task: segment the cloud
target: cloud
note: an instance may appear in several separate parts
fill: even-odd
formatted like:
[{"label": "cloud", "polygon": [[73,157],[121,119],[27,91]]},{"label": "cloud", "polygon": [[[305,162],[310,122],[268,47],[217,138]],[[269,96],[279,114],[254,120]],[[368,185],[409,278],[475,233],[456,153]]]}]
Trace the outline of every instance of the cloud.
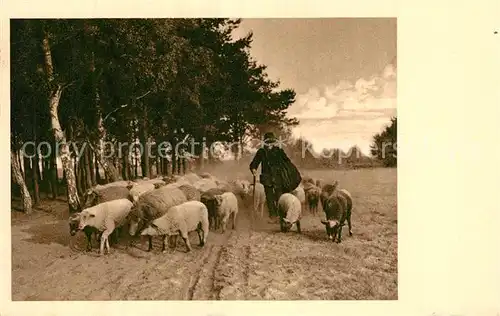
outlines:
[{"label": "cloud", "polygon": [[372,136],[379,132],[390,122],[390,118],[396,115],[397,109],[397,79],[395,66],[389,63],[380,74],[376,74],[369,78],[360,78],[354,82],[343,80],[334,85],[312,88],[306,93],[297,96],[296,101],[290,108],[288,112],[290,116],[297,117],[300,121],[300,125],[293,130],[295,136],[302,136],[311,141],[315,150],[334,147],[347,150],[354,145],[358,145],[362,151],[368,154]]}]

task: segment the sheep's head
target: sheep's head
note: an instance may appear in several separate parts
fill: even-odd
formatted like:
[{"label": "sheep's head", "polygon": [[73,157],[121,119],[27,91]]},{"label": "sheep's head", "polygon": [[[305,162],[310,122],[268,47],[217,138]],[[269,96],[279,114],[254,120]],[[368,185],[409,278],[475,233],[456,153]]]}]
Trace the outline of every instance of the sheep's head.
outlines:
[{"label": "sheep's head", "polygon": [[134,203],[128,216],[129,226],[129,232],[130,236],[135,236],[141,223],[141,220],[138,215],[138,208],[137,203]]},{"label": "sheep's head", "polygon": [[218,207],[222,204],[223,200],[223,196],[221,195],[216,195],[214,196],[215,200],[214,198],[215,202],[215,205]]},{"label": "sheep's head", "polygon": [[335,220],[321,220],[321,222],[324,226],[325,224],[326,231],[329,239],[334,240],[338,229],[339,227],[339,221]]},{"label": "sheep's head", "polygon": [[93,220],[95,218],[95,214],[84,210],[85,211],[80,212],[80,218],[78,228],[79,230],[83,230],[85,227],[85,226],[89,225],[89,222]]},{"label": "sheep's head", "polygon": [[289,232],[293,225],[293,223],[291,223],[285,218],[283,218],[282,221],[282,225],[284,232]]},{"label": "sheep's head", "polygon": [[155,189],[159,189],[159,188],[164,186],[167,184],[164,182],[160,182],[158,183],[154,183],[154,187]]},{"label": "sheep's head", "polygon": [[69,219],[70,235],[73,236],[77,233],[79,229],[80,217],[81,213],[76,213],[72,215],[71,215]]},{"label": "sheep's head", "polygon": [[129,184],[125,187],[129,190],[131,190],[133,188],[134,184],[129,182]]}]

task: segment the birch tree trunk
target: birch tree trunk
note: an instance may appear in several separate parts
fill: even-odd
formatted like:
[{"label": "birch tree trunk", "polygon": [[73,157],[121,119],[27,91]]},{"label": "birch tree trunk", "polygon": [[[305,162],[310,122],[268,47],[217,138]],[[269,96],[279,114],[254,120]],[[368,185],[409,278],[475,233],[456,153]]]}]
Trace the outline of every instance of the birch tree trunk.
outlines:
[{"label": "birch tree trunk", "polygon": [[18,155],[14,152],[11,151],[11,165],[14,177],[14,181],[19,185],[20,189],[24,212],[29,215],[32,211],[32,200],[22,174],[20,165],[19,164]]},{"label": "birch tree trunk", "polygon": [[69,147],[61,127],[58,115],[58,108],[63,88],[60,83],[54,83],[53,66],[48,34],[46,31],[42,44],[46,69],[47,78],[50,86],[52,86],[49,98],[49,108],[51,120],[51,126],[53,131],[56,144],[58,144],[60,149],[60,157],[66,177],[69,209],[70,213],[78,212],[80,209],[80,203],[78,195],[75,176],[75,172],[70,157]]},{"label": "birch tree trunk", "polygon": [[[106,138],[106,130],[104,126],[99,90],[96,77],[94,78],[95,100],[95,105],[97,109],[97,126],[98,134],[97,141],[94,142],[93,150],[95,151],[96,155],[97,163],[101,164],[104,170],[106,178],[111,182],[118,181],[119,179],[119,174],[118,170],[114,167],[110,160],[105,156],[104,149],[104,141]],[[95,64],[94,55],[92,52],[92,58],[90,68],[91,72],[95,75]]]}]

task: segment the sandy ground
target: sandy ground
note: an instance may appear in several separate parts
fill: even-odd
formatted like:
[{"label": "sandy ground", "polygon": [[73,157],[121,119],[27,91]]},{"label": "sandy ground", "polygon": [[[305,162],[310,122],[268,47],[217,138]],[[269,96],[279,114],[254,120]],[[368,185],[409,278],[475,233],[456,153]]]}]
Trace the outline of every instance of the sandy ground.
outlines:
[{"label": "sandy ground", "polygon": [[[229,228],[225,234],[210,231],[207,244],[201,249],[198,245],[198,237],[194,231],[190,237],[193,248],[192,253],[186,253],[184,244],[180,238],[176,249],[163,254],[160,250],[160,239],[154,241],[154,249],[150,254],[145,251],[147,243],[137,240],[135,246],[129,246],[129,238],[123,238],[118,245],[112,246],[111,254],[98,257],[95,243],[92,253],[71,250],[66,205],[63,201],[44,201],[31,216],[27,216],[19,212],[12,211],[12,300],[19,300],[296,300],[397,300],[397,169],[376,169],[344,171],[309,171],[304,174],[327,181],[335,179],[352,194],[354,202],[352,219],[354,236],[350,237],[346,226],[343,232],[343,242],[339,244],[329,241],[320,221],[324,216],[320,208],[320,215],[315,216],[305,212],[302,222],[302,234],[297,234],[295,226],[288,234],[280,233],[278,225],[273,225],[252,216],[252,211],[245,209],[240,210],[235,231]],[[85,239],[83,233],[73,237],[72,243],[83,250]]]}]

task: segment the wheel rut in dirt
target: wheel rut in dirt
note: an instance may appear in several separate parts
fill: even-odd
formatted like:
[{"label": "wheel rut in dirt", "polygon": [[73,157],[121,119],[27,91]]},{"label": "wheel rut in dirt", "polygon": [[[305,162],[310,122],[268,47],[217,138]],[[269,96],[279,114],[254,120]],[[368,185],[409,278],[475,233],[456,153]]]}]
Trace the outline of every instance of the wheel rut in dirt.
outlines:
[{"label": "wheel rut in dirt", "polygon": [[[251,229],[252,225],[248,210],[243,209],[238,213],[236,229],[233,230],[229,223],[225,234],[213,233],[218,235],[215,241],[194,264],[199,264],[194,273],[190,278],[189,284],[184,296],[184,300],[221,300],[224,296],[225,289],[233,284],[236,278],[243,282],[244,288],[248,283],[248,271],[250,252],[250,248],[247,244],[251,233]],[[238,268],[234,268],[237,264]]]}]

